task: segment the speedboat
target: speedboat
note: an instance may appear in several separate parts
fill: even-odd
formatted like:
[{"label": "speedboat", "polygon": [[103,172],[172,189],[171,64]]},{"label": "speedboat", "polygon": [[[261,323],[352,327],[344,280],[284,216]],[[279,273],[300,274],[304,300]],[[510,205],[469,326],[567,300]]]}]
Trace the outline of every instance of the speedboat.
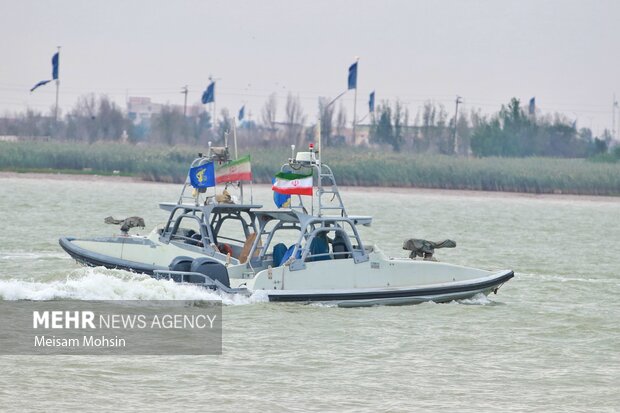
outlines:
[{"label": "speedboat", "polygon": [[[227,147],[217,148],[209,146],[209,151],[207,155],[200,154],[191,164],[190,171],[196,170],[203,174],[206,167],[211,167],[214,174],[214,163],[219,163],[217,182],[226,185],[221,194],[217,194],[216,185],[197,188],[193,186],[190,172],[182,190],[178,202],[160,203],[160,208],[169,213],[166,224],[162,227],[156,227],[146,236],[130,234],[125,227],[122,234],[107,237],[87,238],[63,237],[59,239],[60,246],[79,263],[89,266],[103,266],[109,268],[126,270],[153,275],[156,270],[181,269],[174,260],[181,256],[193,259],[207,258],[233,266],[241,264],[243,256],[248,252],[251,241],[247,241],[257,230],[255,212],[261,205],[243,202],[243,180],[251,180],[251,170],[248,157],[232,161]],[[234,189],[239,192],[239,196],[228,193]],[[138,217],[134,217],[139,221],[144,222]]]},{"label": "speedboat", "polygon": [[[424,249],[423,260],[415,259],[416,253],[412,252],[412,258],[392,258],[384,254],[378,246],[364,243],[358,227],[371,225],[372,217],[349,215],[346,210],[330,167],[320,161],[319,151],[311,147],[310,152],[297,152],[281,169],[282,174],[291,180],[285,192],[293,196],[288,207],[271,210],[251,209],[247,212],[255,217],[258,228],[246,238],[244,255],[226,261],[220,256],[194,258],[189,255],[175,257],[167,269],[157,269],[152,272],[155,278],[196,284],[231,294],[250,295],[259,292],[276,302],[319,302],[345,306],[392,305],[410,304],[428,301],[445,302],[493,293],[514,276],[513,270],[491,271],[436,261],[431,250]],[[302,177],[312,182],[311,192],[297,191]],[[304,204],[303,199],[311,195],[311,202]],[[422,240],[425,247],[432,244]],[[274,185],[276,192],[281,189]]]}]

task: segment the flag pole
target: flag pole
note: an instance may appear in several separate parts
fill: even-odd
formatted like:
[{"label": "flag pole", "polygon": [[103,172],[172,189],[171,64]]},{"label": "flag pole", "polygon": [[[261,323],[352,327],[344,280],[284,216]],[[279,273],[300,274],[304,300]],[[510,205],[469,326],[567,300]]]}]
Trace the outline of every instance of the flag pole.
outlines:
[{"label": "flag pole", "polygon": [[212,105],[213,110],[212,117],[212,123],[213,131],[217,130],[216,129],[217,119],[216,109],[215,88],[215,81],[220,79],[219,78],[217,79],[210,75],[208,79],[213,85],[213,98],[212,102],[213,106]]},{"label": "flag pole", "polygon": [[233,129],[233,137],[235,148],[235,160],[239,159],[238,158],[238,152],[237,139],[236,126],[236,122],[234,117],[232,117]]},{"label": "flag pole", "polygon": [[356,59],[356,74],[355,85],[354,100],[354,104],[353,125],[353,144],[355,147],[356,143],[356,128],[357,120],[356,116],[357,96],[357,90],[358,92],[357,83],[357,74],[359,58],[358,56]]},{"label": "flag pole", "polygon": [[[59,76],[58,76],[55,83],[56,83],[56,91],[55,110],[55,122],[59,121],[58,120],[58,115],[59,95],[59,86],[60,82],[59,80]],[[57,46],[58,52],[58,57],[59,59],[60,50],[61,46]]]}]

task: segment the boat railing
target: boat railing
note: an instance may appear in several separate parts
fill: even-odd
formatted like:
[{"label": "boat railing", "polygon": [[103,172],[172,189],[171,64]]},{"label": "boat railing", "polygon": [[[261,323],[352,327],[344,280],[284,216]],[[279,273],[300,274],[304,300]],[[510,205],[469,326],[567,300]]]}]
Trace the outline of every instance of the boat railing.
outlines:
[{"label": "boat railing", "polygon": [[[313,194],[310,207],[310,215],[325,216],[339,216],[346,217],[347,213],[338,188],[335,177],[330,167],[326,164],[322,163],[318,153],[311,147],[309,152],[299,152],[285,164],[281,168],[282,171],[289,171],[296,172],[302,169],[310,169],[316,177],[316,198]],[[298,204],[291,204],[291,209],[301,211],[307,215],[308,211],[301,196],[297,195]],[[332,196],[332,200],[326,201],[325,196]]]}]

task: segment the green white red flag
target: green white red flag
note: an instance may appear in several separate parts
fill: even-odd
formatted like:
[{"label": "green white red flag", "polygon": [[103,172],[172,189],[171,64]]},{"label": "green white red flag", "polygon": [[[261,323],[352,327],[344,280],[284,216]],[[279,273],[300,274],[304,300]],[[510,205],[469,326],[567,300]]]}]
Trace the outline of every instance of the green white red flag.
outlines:
[{"label": "green white red flag", "polygon": [[250,155],[246,156],[220,166],[216,170],[216,183],[221,183],[241,181],[252,181],[252,176]]},{"label": "green white red flag", "polygon": [[276,180],[272,187],[272,190],[281,194],[296,195],[307,195],[311,196],[313,192],[313,177],[312,173],[306,174],[301,174],[282,172],[280,172],[275,176]]}]

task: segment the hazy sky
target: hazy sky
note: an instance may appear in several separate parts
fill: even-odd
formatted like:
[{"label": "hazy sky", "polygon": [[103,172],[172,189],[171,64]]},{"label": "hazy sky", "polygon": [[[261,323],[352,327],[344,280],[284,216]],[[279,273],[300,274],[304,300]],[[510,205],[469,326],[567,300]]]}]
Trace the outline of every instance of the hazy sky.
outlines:
[{"label": "hazy sky", "polygon": [[[388,1],[291,1],[260,0],[254,1],[60,1],[0,0],[0,112],[34,108],[47,111],[54,103],[55,87],[50,83],[31,94],[29,90],[37,81],[51,77],[51,56],[61,44],[61,108],[69,110],[79,95],[90,92],[106,93],[124,107],[125,96],[150,96],[155,102],[183,104],[182,85],[189,84],[189,102],[198,102],[211,74],[218,79],[216,97],[218,108],[228,107],[234,114],[243,104],[256,120],[269,93],[278,92],[280,115],[282,111],[288,91],[300,96],[309,119],[316,118],[317,96],[335,96],[346,89],[347,68],[359,55],[358,96],[358,118],[367,114],[368,93],[375,89],[378,101],[398,98],[408,106],[412,120],[425,99],[442,102],[452,116],[455,95],[463,95],[465,111],[473,107],[490,113],[516,95],[525,105],[532,95],[543,112],[561,112],[596,131],[611,127],[612,93],[620,93],[620,1],[543,1],[539,0],[495,1]],[[351,121],[354,95],[352,91],[343,97]]]}]

